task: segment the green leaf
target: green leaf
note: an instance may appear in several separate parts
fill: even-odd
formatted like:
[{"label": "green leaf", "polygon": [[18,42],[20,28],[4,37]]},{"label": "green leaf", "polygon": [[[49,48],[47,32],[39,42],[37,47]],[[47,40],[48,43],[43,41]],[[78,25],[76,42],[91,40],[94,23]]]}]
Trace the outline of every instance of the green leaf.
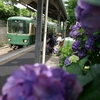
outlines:
[{"label": "green leaf", "polygon": [[90,82],[99,74],[100,74],[100,64],[98,65],[94,65],[90,67],[90,69],[86,75],[80,75],[79,74],[78,79],[82,86],[83,86]]},{"label": "green leaf", "polygon": [[86,56],[86,57],[82,59],[79,61],[79,66],[80,64],[81,68],[83,68],[85,64],[88,60],[88,57],[90,56]]},{"label": "green leaf", "polygon": [[82,75],[82,70],[79,64],[75,63],[73,63],[67,67],[65,66],[63,66],[63,69],[72,74],[81,75]]},{"label": "green leaf", "polygon": [[100,74],[97,74],[95,78],[92,80],[94,81],[92,81],[86,85],[84,86],[83,91],[80,95],[78,99],[76,100],[100,100]]},{"label": "green leaf", "polygon": [[100,64],[96,65],[91,66],[91,68],[89,72],[85,75],[79,76],[78,77],[79,82],[83,85],[83,92],[82,92],[77,100],[100,100]]},{"label": "green leaf", "polygon": [[90,76],[84,75],[78,75],[77,78],[79,82],[82,86],[84,86],[88,83],[92,81],[94,79]]},{"label": "green leaf", "polygon": [[91,66],[90,70],[87,74],[87,75],[93,77],[91,78],[95,78],[99,73],[100,75],[100,64],[97,65],[96,63],[95,65]]},{"label": "green leaf", "polygon": [[96,44],[98,48],[100,48],[100,44]]},{"label": "green leaf", "polygon": [[78,63],[74,63],[69,66],[70,67],[63,66],[63,69],[72,74],[76,74],[77,76],[77,78],[80,83],[83,87],[83,92],[82,92],[77,100],[100,100],[100,64],[91,66],[91,68],[87,74],[86,75],[82,75],[82,70],[80,66],[81,65],[76,64]]}]

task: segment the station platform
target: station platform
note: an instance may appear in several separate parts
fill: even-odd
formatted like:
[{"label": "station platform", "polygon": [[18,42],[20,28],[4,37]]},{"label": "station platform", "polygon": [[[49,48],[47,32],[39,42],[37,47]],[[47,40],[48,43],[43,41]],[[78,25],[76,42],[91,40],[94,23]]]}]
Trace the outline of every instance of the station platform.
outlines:
[{"label": "station platform", "polygon": [[[52,54],[53,55],[47,55],[46,58],[47,59],[49,60],[46,60],[46,63],[45,63],[49,68],[52,67],[58,67],[59,62],[60,58],[59,56],[56,56]],[[48,58],[49,56],[49,59]]]}]

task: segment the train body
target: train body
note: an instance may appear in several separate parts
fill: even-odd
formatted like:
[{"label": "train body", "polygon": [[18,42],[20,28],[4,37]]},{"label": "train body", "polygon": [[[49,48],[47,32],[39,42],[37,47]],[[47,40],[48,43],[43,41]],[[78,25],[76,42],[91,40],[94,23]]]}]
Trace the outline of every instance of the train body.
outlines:
[{"label": "train body", "polygon": [[[19,16],[15,16],[13,17],[9,17],[7,21],[7,41],[11,48],[16,49],[14,48],[19,48],[21,47],[30,45],[35,43],[36,27],[36,20],[35,20],[32,18]],[[47,32],[49,32],[56,33],[57,27],[58,26],[54,23],[48,22],[47,25]],[[42,34],[41,34],[43,38],[44,27],[44,24],[42,24]]]}]

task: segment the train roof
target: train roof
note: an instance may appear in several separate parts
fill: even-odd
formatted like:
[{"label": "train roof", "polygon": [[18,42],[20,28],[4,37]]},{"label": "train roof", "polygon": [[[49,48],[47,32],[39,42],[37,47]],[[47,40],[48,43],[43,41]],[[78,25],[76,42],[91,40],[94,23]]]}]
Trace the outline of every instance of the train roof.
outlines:
[{"label": "train roof", "polygon": [[57,24],[53,22],[49,22],[48,20],[47,24],[50,25],[57,26]]},{"label": "train roof", "polygon": [[[37,23],[35,22],[38,22],[34,19],[30,17],[18,16],[11,16],[13,17],[9,17],[8,20],[16,20],[14,19],[19,20],[17,19],[21,20],[25,20],[33,22]],[[47,24],[50,25],[57,26],[57,24],[53,22],[49,22],[48,20]],[[44,24],[44,20],[42,23]]]},{"label": "train roof", "polygon": [[12,20],[16,19],[23,20],[32,21],[36,21],[34,19],[30,17],[18,16],[13,16],[11,17],[10,17],[6,20]]}]

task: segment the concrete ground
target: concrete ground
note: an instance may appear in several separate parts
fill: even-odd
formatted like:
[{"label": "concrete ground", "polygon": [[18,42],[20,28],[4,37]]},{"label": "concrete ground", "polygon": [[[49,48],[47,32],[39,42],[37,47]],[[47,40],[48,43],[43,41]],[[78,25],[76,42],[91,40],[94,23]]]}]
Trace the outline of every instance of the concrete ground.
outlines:
[{"label": "concrete ground", "polygon": [[51,57],[47,60],[45,64],[50,68],[51,67],[57,67],[59,63],[60,57],[58,56],[51,55]]}]

